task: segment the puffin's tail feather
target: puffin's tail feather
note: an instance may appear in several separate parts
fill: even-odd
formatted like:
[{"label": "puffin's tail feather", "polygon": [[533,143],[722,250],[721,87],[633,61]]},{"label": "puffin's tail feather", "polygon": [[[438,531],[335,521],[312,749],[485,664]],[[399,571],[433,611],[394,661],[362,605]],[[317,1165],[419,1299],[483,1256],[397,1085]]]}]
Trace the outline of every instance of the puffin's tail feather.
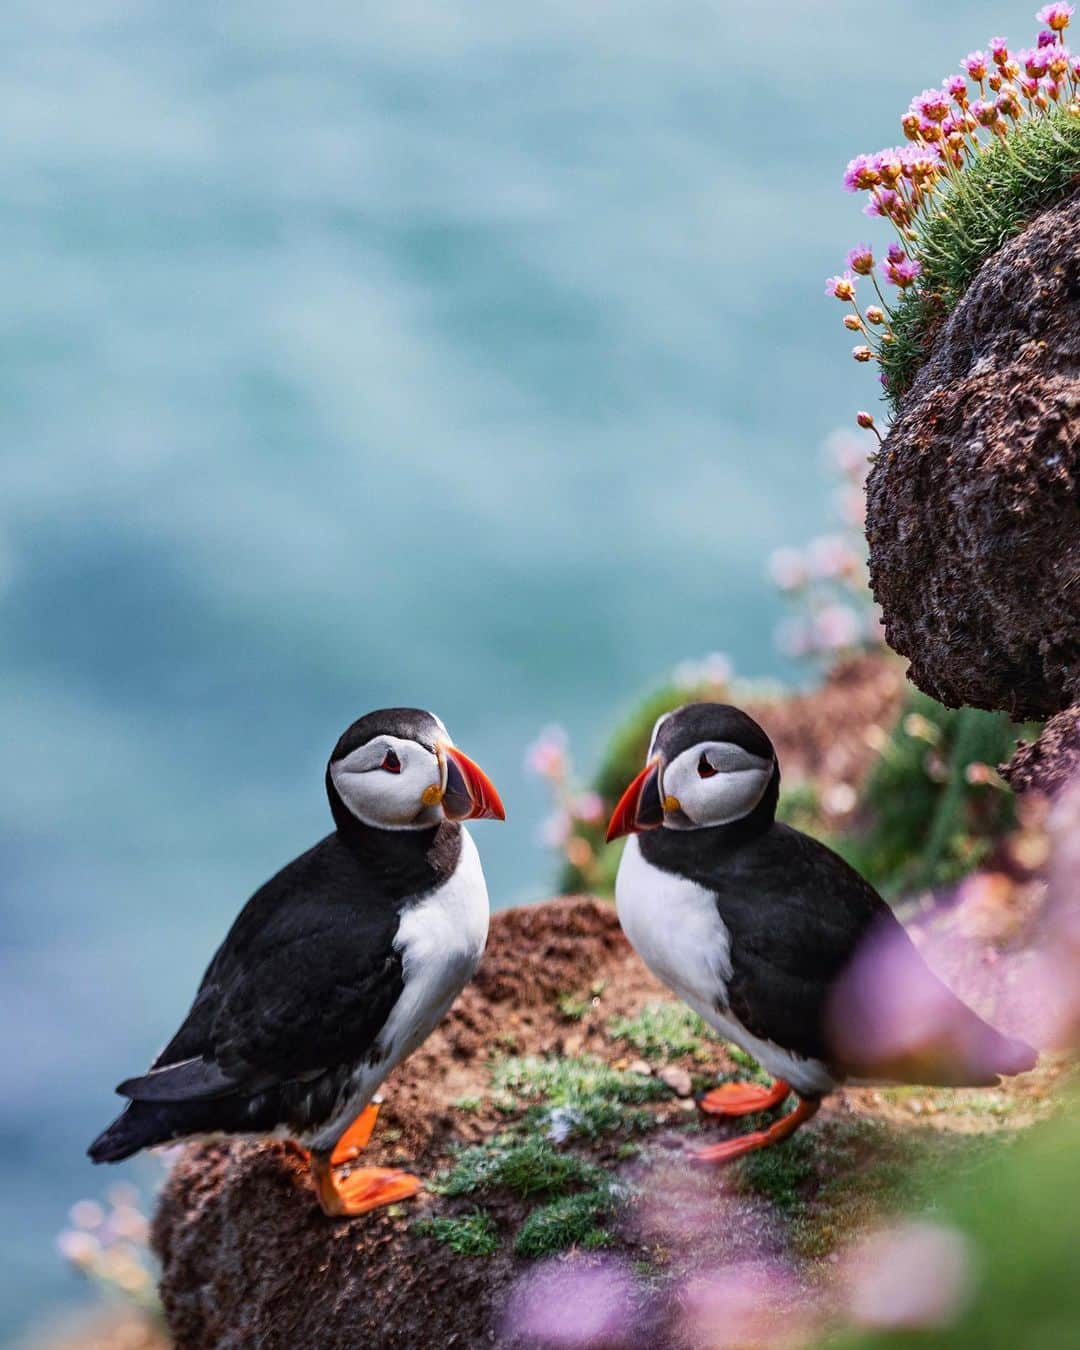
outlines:
[{"label": "puffin's tail feather", "polygon": [[168,1142],[178,1136],[175,1121],[169,1119],[169,1113],[158,1104],[131,1102],[124,1110],[88,1147],[88,1155],[94,1163],[112,1163],[121,1161],[146,1148]]}]

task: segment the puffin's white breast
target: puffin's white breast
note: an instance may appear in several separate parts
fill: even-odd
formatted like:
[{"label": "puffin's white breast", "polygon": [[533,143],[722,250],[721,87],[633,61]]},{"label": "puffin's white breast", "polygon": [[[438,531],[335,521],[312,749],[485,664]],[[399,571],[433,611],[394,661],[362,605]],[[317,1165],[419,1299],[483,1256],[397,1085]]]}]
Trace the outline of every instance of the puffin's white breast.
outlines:
[{"label": "puffin's white breast", "polygon": [[332,1148],[344,1130],[368,1103],[390,1072],[431,1034],[477,969],[486,943],[490,915],[487,889],[476,846],[463,827],[458,865],[448,880],[403,912],[394,944],[402,956],[404,987],[376,1041],[379,1053],[373,1063],[366,1055],[357,1065],[331,1118],[302,1141],[314,1149]]},{"label": "puffin's white breast", "polygon": [[616,907],[624,933],[649,969],[723,1037],[733,1042],[755,1057],[770,1073],[789,1082],[795,1089],[812,1096],[831,1091],[835,1081],[823,1064],[803,1058],[752,1035],[728,1009],[728,983],[732,974],[730,933],[720,916],[715,893],[693,881],[655,867],[642,856],[637,836],[629,836],[616,878]]}]

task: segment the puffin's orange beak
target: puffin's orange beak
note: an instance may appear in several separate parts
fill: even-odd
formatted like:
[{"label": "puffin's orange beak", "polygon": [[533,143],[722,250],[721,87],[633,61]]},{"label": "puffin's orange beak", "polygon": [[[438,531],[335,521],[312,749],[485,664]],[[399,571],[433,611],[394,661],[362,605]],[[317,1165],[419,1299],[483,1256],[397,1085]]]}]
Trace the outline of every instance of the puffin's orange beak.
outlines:
[{"label": "puffin's orange beak", "polygon": [[664,811],[659,789],[661,761],[654,757],[632,781],[617,804],[608,826],[606,840],[610,842],[625,835],[659,827],[663,823]]},{"label": "puffin's orange beak", "polygon": [[478,765],[455,747],[446,745],[442,747],[445,757],[446,783],[442,798],[443,811],[448,819],[456,821],[484,818],[505,820],[505,810],[495,786]]}]

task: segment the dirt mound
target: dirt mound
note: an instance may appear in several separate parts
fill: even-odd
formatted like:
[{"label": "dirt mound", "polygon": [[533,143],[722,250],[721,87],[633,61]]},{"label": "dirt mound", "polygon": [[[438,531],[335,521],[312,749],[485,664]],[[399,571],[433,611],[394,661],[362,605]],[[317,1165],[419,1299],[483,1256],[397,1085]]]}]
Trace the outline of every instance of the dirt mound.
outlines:
[{"label": "dirt mound", "polygon": [[871,578],[890,646],[909,659],[911,680],[945,705],[1004,710],[1016,719],[1046,717],[1080,700],[1080,194],[1040,216],[1026,231],[988,260],[936,338],[931,355],[919,373],[868,479],[867,518]]},{"label": "dirt mound", "polygon": [[[585,898],[569,898],[495,915],[483,970],[427,1044],[387,1081],[385,1105],[366,1163],[406,1165],[429,1179],[459,1160],[461,1145],[491,1147],[505,1137],[579,1169],[567,1191],[541,1198],[510,1185],[459,1195],[428,1189],[415,1201],[344,1222],[327,1221],[315,1201],[303,1155],[288,1143],[207,1142],[182,1150],[161,1195],[152,1238],[162,1265],[161,1295],[171,1336],[178,1347],[312,1347],[542,1346],[557,1343],[561,1317],[580,1333],[586,1313],[597,1318],[596,1336],[573,1341],[599,1347],[693,1347],[713,1343],[705,1333],[717,1280],[762,1286],[779,1325],[818,1303],[831,1249],[872,1216],[884,1181],[947,1139],[941,1166],[952,1168],[969,1130],[1000,1126],[1015,1103],[999,1094],[1002,1114],[989,1116],[963,1104],[980,1094],[836,1094],[809,1129],[764,1162],[718,1172],[691,1163],[701,1132],[742,1131],[750,1122],[701,1124],[689,1095],[735,1068],[724,1046],[694,1029],[634,956],[620,933],[613,907]],[[600,1100],[604,1114],[562,1143],[554,1128],[570,1118],[545,1111],[540,1088],[521,1081],[538,1066],[547,1075],[593,1066],[631,1096]],[[522,1250],[521,1236],[542,1204],[548,1220],[561,1223],[598,1185],[619,1187],[622,1205],[538,1258]],[[482,1226],[483,1248],[459,1251],[427,1221]],[[911,1111],[931,1116],[911,1142]],[[933,1104],[948,1098],[951,1114]]]}]

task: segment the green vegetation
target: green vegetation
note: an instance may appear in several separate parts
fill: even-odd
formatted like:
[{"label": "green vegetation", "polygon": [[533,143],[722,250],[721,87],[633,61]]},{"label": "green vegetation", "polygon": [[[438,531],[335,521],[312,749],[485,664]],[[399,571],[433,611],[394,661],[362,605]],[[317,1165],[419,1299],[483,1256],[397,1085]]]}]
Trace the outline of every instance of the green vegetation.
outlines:
[{"label": "green vegetation", "polygon": [[504,1060],[495,1067],[493,1080],[497,1089],[528,1100],[544,1099],[543,1105],[535,1105],[527,1112],[524,1124],[560,1142],[574,1138],[593,1139],[618,1131],[628,1133],[645,1131],[653,1126],[653,1118],[648,1112],[626,1108],[668,1098],[669,1091],[658,1079],[616,1070],[598,1060],[527,1057]]},{"label": "green vegetation", "polygon": [[618,1198],[611,1186],[603,1185],[582,1193],[561,1198],[535,1209],[520,1227],[513,1249],[520,1256],[535,1258],[553,1254],[575,1245],[590,1249],[601,1247],[610,1242],[613,1235],[602,1223],[617,1208]]},{"label": "green vegetation", "polygon": [[1015,824],[1014,798],[996,777],[995,765],[1010,757],[1018,735],[1035,736],[1037,728],[1013,726],[1006,715],[970,709],[950,710],[913,688],[887,743],[866,781],[862,795],[869,822],[832,845],[887,896],[954,882],[984,861],[994,846]]},{"label": "green vegetation", "polygon": [[716,1036],[701,1018],[681,1002],[666,1002],[649,1005],[633,1018],[615,1018],[608,1023],[607,1032],[614,1039],[627,1041],[647,1059],[669,1059],[687,1055],[701,1057],[706,1053],[700,1043],[703,1038],[715,1040]]},{"label": "green vegetation", "polygon": [[982,263],[1010,239],[1021,233],[1036,214],[1076,189],[1080,166],[1080,116],[1062,108],[1019,124],[1008,136],[973,159],[950,187],[940,210],[916,225],[918,236],[913,250],[923,266],[919,284],[901,298],[892,315],[893,342],[884,346],[881,361],[890,400],[895,408],[925,358],[932,337],[966,290]]},{"label": "green vegetation", "polygon": [[473,1257],[491,1256],[499,1248],[499,1239],[493,1219],[487,1212],[475,1209],[468,1213],[457,1217],[425,1218],[412,1224],[412,1231],[421,1236],[429,1236],[447,1246],[458,1255]]},{"label": "green vegetation", "polygon": [[571,1154],[558,1152],[548,1140],[533,1134],[518,1138],[509,1134],[500,1134],[482,1144],[458,1150],[451,1170],[432,1182],[432,1189],[449,1196],[470,1195],[504,1189],[523,1198],[544,1194],[559,1194],[573,1187],[596,1187],[604,1179],[601,1169]]},{"label": "green vegetation", "polygon": [[796,1134],[781,1146],[749,1154],[732,1167],[732,1180],[738,1188],[766,1199],[784,1216],[794,1251],[806,1258],[822,1258],[848,1241],[854,1232],[889,1213],[918,1212],[933,1207],[941,1189],[962,1175],[981,1183],[1013,1143],[998,1136],[973,1136],[925,1127],[902,1131],[876,1120],[832,1121],[820,1128]]}]

